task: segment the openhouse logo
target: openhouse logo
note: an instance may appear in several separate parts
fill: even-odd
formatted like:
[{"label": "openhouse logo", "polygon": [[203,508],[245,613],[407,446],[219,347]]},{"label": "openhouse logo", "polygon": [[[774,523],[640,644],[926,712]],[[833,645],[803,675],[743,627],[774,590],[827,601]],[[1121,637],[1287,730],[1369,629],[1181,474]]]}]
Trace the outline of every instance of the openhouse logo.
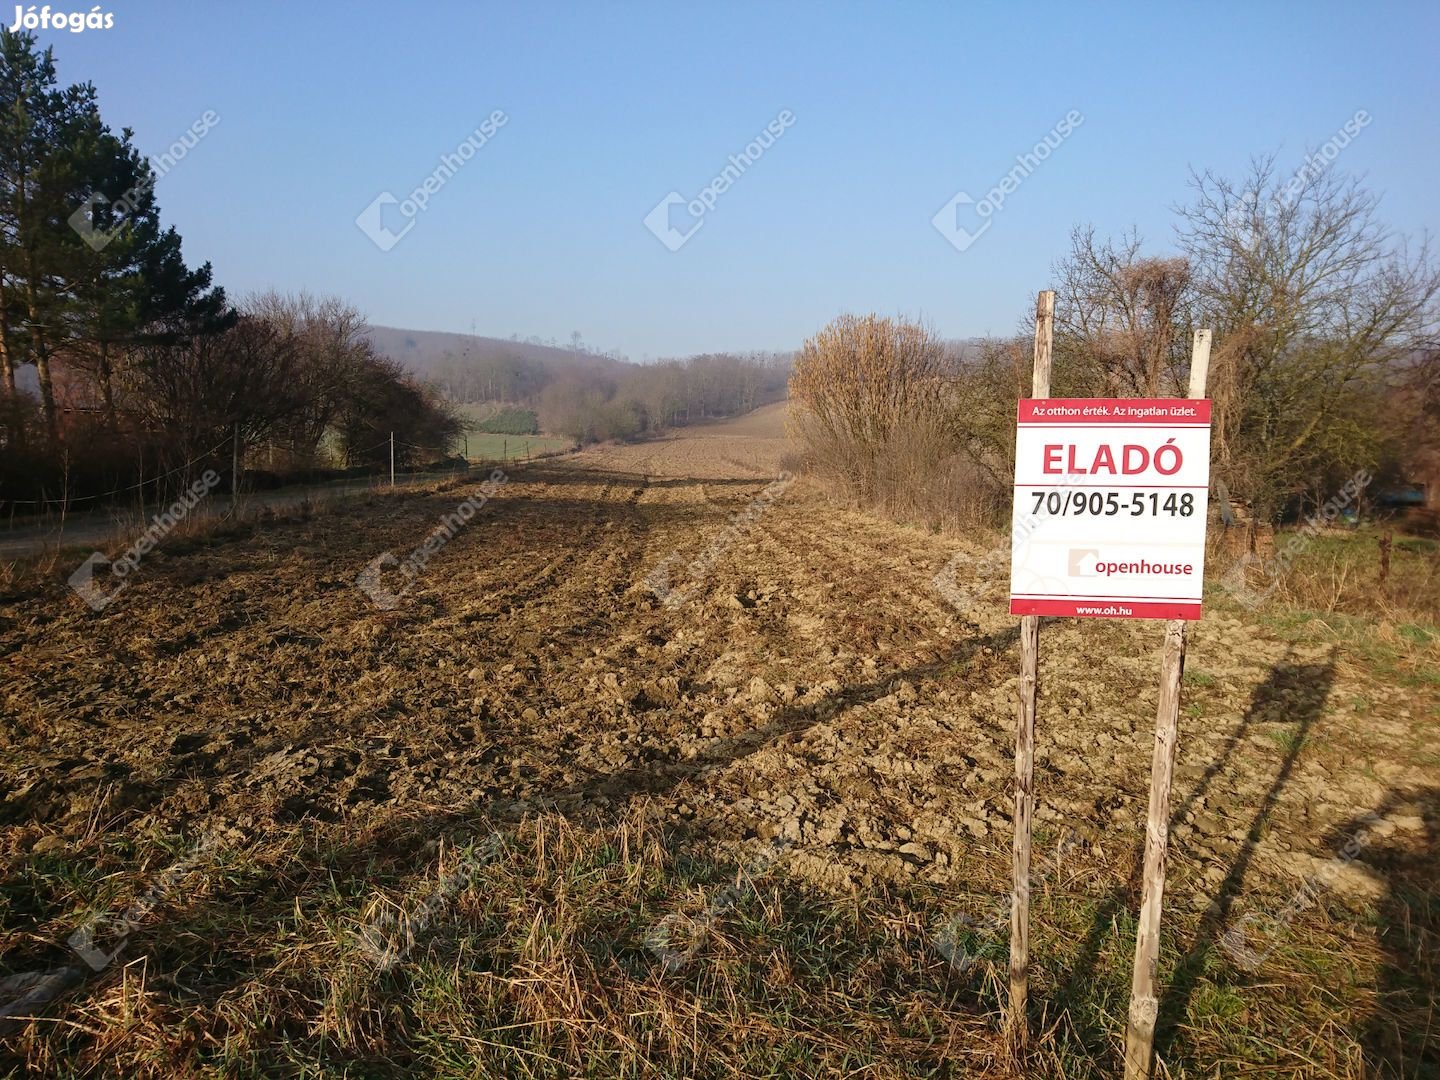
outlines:
[{"label": "openhouse logo", "polygon": [[[163,512],[152,517],[150,525],[120,557],[110,561],[98,550],[70,575],[68,582],[77,595],[97,613],[109,606],[128,585],[126,578],[138,569],[141,560],[190,514],[221,482],[221,477],[212,469],[207,471],[186,490],[182,496]],[[102,584],[101,569],[108,566],[116,587],[108,589]]]},{"label": "openhouse logo", "polygon": [[149,170],[143,173],[141,179],[118,199],[112,200],[103,192],[93,190],[68,219],[71,228],[96,252],[101,251],[122,232],[125,226],[143,205],[158,181],[176,167],[221,120],[215,110],[207,110],[164,152],[149,158]]},{"label": "openhouse logo", "polygon": [[1083,115],[1073,108],[1028,152],[1017,156],[1015,165],[998,183],[977,200],[964,190],[958,191],[931,217],[932,225],[957,251],[965,252],[994,224],[994,218],[1003,208],[1007,198],[1017,190],[1084,121]]},{"label": "openhouse logo", "polygon": [[670,191],[644,218],[645,225],[670,252],[676,252],[703,226],[705,215],[714,209],[720,197],[786,133],[796,120],[794,112],[784,109],[739,152],[730,155],[726,166],[693,198],[688,200],[676,191]]},{"label": "openhouse logo", "polygon": [[[355,219],[356,226],[383,252],[388,252],[413,229],[420,213],[427,209],[431,200],[495,135],[510,119],[502,110],[496,110],[450,153],[442,153],[439,165],[402,200],[388,190],[381,191]],[[392,222],[397,215],[400,221],[396,230],[387,225],[385,212],[388,207],[395,207]]]},{"label": "openhouse logo", "polygon": [[1182,563],[1153,562],[1146,559],[1138,559],[1121,562],[1102,560],[1098,549],[1090,548],[1069,549],[1067,554],[1068,574],[1073,577],[1104,577],[1137,575],[1150,576],[1194,576],[1194,564],[1188,562]]}]

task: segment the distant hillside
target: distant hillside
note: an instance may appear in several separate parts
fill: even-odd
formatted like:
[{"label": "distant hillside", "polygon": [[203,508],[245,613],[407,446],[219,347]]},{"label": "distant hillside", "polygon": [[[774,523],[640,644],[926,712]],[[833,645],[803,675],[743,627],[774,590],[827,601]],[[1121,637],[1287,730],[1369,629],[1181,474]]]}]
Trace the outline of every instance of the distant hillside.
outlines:
[{"label": "distant hillside", "polygon": [[[578,368],[613,376],[643,366],[613,357],[581,350],[577,353],[565,346],[458,333],[415,330],[383,326],[370,326],[368,335],[377,350],[403,364],[406,368],[422,378],[437,378],[446,360],[462,360],[467,367],[505,365],[516,360],[543,366],[553,373]],[[946,342],[965,359],[975,358],[984,338],[961,338]]]},{"label": "distant hillside", "polygon": [[[553,376],[576,368],[612,376],[645,366],[582,350],[577,355],[569,348],[522,341],[448,332],[412,330],[385,326],[369,326],[368,331],[371,342],[380,353],[390,357],[421,378],[447,383],[455,360],[470,368],[510,367],[517,360],[549,370]],[[24,364],[16,368],[17,388],[38,398],[38,380],[33,365]],[[965,360],[978,356],[981,337],[947,341]]]},{"label": "distant hillside", "polygon": [[371,326],[368,331],[371,342],[378,351],[403,364],[406,368],[422,378],[433,378],[446,359],[462,359],[468,363],[484,366],[501,365],[518,360],[541,365],[553,371],[581,367],[610,372],[633,367],[629,362],[580,350],[577,354],[567,347],[457,333],[414,330],[382,326]]}]

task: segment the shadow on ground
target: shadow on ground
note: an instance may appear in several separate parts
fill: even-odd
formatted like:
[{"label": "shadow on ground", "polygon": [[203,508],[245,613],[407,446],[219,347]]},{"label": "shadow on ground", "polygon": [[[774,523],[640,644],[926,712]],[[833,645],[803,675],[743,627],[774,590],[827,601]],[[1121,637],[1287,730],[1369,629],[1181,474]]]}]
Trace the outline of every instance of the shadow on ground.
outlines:
[{"label": "shadow on ground", "polygon": [[[1247,709],[1222,750],[1181,803],[1172,809],[1170,826],[1172,831],[1202,800],[1264,717],[1283,709],[1291,732],[1285,753],[1247,829],[1245,839],[1182,958],[1172,970],[1161,969],[1161,999],[1156,1038],[1156,1053],[1164,1059],[1174,1049],[1179,1022],[1186,1016],[1197,982],[1201,979],[1250,866],[1270,816],[1292,774],[1310,730],[1323,712],[1334,678],[1334,655],[1324,664],[1296,664],[1287,653],[1253,693]],[[1114,1032],[1085,1003],[1098,979],[1101,954],[1118,929],[1139,906],[1144,855],[1143,837],[1131,852],[1129,878],[1102,899],[1060,989],[1058,1005],[1067,1011],[1071,1030],[1086,1052],[1119,1070]],[[1128,934],[1125,948],[1133,950],[1133,927]],[[1181,723],[1180,740],[1185,739],[1185,723]],[[1172,860],[1177,846],[1172,838]]]},{"label": "shadow on ground", "polygon": [[[1440,787],[1392,791],[1374,813],[1383,817],[1397,812],[1420,827],[1396,831],[1367,843],[1362,855],[1367,867],[1385,879],[1388,893],[1379,906],[1376,933],[1386,961],[1377,976],[1378,1005],[1365,1028],[1363,1039],[1367,1062],[1381,1077],[1412,1080],[1440,1077]],[[1329,839],[1332,844],[1343,847],[1348,838],[1364,831],[1372,820],[1369,816],[1346,823]]]}]

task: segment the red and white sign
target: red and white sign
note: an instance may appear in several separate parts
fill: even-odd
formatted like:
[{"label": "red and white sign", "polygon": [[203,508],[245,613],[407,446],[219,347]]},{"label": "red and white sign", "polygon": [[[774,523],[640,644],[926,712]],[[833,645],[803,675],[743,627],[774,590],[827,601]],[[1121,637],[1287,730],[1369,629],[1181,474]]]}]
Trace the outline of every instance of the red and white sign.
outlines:
[{"label": "red and white sign", "polygon": [[1012,530],[1011,614],[1123,618],[1200,619],[1209,473],[1211,401],[1186,399],[1022,399],[1019,404]]}]

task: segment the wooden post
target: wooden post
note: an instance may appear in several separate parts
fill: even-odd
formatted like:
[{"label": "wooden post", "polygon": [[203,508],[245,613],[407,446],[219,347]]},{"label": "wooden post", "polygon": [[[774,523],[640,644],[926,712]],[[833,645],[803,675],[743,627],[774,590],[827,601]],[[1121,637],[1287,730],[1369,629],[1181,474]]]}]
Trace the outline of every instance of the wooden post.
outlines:
[{"label": "wooden post", "polygon": [[[1020,627],[1020,665],[1015,763],[1015,775],[1012,908],[1010,954],[1010,992],[1007,1025],[1014,1039],[1023,1044],[1027,1037],[1026,1009],[1028,994],[1029,923],[1031,835],[1034,802],[1033,777],[1039,631],[1039,616],[1022,616]],[[1035,320],[1032,398],[1049,397],[1055,293],[1053,289],[1039,292]]]},{"label": "wooden post", "polygon": [[389,458],[390,470],[390,485],[392,489],[395,485],[395,462],[394,435],[393,430],[390,434]]},{"label": "wooden post", "polygon": [[234,426],[232,445],[232,494],[231,507],[233,511],[238,505],[240,483],[239,476],[239,426],[237,422]]},{"label": "wooden post", "polygon": [[[1143,886],[1126,1035],[1125,1080],[1149,1080],[1152,1074],[1154,1037],[1158,1011],[1156,980],[1167,853],[1171,787],[1178,740],[1178,716],[1186,643],[1186,621],[1173,619],[1167,623],[1163,647],[1143,873]],[[1188,398],[1196,399],[1205,397],[1212,331],[1199,328],[1194,335]]]}]

